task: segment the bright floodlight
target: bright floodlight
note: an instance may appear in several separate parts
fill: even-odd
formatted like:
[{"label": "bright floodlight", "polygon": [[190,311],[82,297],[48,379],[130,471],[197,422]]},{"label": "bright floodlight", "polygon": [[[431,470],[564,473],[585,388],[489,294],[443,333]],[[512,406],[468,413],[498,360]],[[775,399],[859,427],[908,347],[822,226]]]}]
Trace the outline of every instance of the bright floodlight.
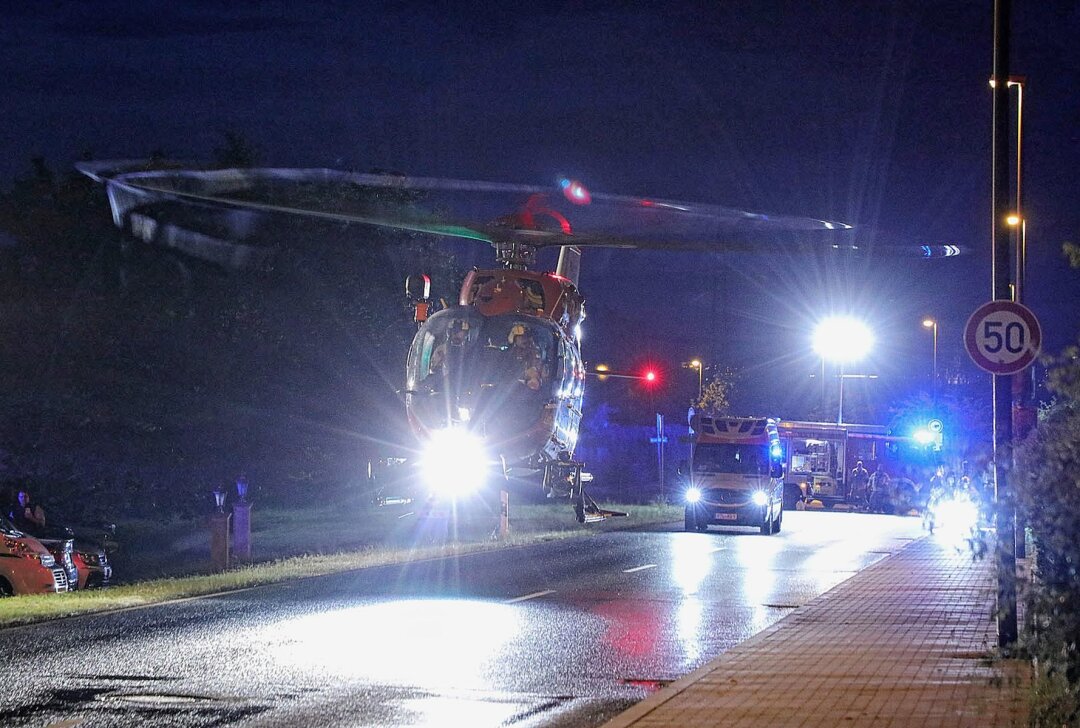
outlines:
[{"label": "bright floodlight", "polygon": [[864,322],[848,317],[838,317],[823,320],[814,331],[813,344],[816,353],[826,359],[839,362],[857,361],[868,354],[874,343],[873,335]]},{"label": "bright floodlight", "polygon": [[927,446],[934,443],[936,438],[935,434],[926,428],[919,428],[913,432],[913,437],[919,445]]},{"label": "bright floodlight", "polygon": [[453,497],[466,495],[476,490],[482,485],[487,470],[487,457],[479,437],[463,429],[446,429],[433,432],[422,455],[420,463],[425,482],[433,492]]}]

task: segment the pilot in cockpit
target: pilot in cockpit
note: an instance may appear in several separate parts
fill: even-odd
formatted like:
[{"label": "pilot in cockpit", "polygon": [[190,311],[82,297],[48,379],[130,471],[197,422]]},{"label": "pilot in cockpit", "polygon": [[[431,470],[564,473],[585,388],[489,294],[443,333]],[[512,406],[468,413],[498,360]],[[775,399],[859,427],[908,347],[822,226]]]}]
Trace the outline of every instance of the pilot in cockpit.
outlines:
[{"label": "pilot in cockpit", "polygon": [[429,373],[433,374],[444,371],[446,359],[454,350],[460,350],[468,340],[469,324],[466,320],[456,320],[451,323],[444,340],[434,348],[429,363]]}]

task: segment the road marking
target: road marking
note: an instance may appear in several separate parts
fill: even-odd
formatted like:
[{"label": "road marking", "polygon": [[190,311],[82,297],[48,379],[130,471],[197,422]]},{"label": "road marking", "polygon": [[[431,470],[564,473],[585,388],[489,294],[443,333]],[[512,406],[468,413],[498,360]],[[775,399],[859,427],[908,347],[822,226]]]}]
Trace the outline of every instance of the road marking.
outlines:
[{"label": "road marking", "polygon": [[71,718],[47,725],[46,728],[74,728],[84,723],[86,719],[82,718]]},{"label": "road marking", "polygon": [[723,546],[715,548],[714,548],[708,551],[707,553],[715,553],[721,551],[727,550],[727,546]]},{"label": "road marking", "polygon": [[555,593],[556,590],[545,590],[514,598],[505,600],[504,603],[509,604],[521,602],[541,597]]},{"label": "road marking", "polygon": [[641,566],[623,570],[623,573],[631,573],[649,569],[654,568],[658,565],[655,564],[647,564]]}]

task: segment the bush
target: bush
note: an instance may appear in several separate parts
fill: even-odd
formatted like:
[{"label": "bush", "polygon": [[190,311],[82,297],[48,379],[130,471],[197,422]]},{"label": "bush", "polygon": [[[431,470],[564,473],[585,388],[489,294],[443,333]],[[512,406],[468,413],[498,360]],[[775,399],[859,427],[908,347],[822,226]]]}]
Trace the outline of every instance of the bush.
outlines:
[{"label": "bush", "polygon": [[1023,443],[1017,454],[1016,488],[1019,512],[1032,531],[1036,546],[1035,580],[1027,598],[1027,631],[1037,670],[1033,720],[1036,725],[1080,725],[1080,581],[1077,571],[1080,566],[1080,452],[1080,369],[1074,346],[1060,358],[1050,373],[1049,387],[1056,395],[1056,401],[1041,412],[1038,426]]}]

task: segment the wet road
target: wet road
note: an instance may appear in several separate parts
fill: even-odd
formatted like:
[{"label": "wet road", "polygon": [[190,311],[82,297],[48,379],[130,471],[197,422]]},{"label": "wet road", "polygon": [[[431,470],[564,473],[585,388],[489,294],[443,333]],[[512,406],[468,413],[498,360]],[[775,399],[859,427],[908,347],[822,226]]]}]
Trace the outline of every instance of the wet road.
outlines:
[{"label": "wet road", "polygon": [[0,631],[0,726],[206,726],[227,725],[288,726],[359,725],[522,726],[597,725],[660,686],[699,666],[921,534],[918,519],[858,514],[785,512],[783,533],[767,538],[750,531],[684,533],[675,528],[622,532],[463,557],[377,568],[118,613]]}]

